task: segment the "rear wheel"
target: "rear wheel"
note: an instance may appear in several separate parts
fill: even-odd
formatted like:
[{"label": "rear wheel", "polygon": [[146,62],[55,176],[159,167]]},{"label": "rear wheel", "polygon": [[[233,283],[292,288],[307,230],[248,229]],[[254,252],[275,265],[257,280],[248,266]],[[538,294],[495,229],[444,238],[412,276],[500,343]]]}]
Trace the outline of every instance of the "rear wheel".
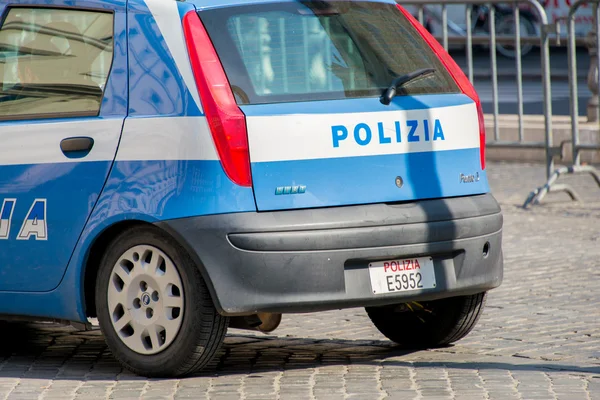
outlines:
[{"label": "rear wheel", "polygon": [[366,310],[370,318],[379,331],[389,339],[406,348],[431,348],[443,346],[459,340],[466,336],[475,326],[483,311],[486,297],[486,292],[474,295],[450,298],[426,302],[413,302],[381,307],[367,307]]},{"label": "rear wheel", "polygon": [[217,313],[207,288],[197,268],[184,250],[171,238],[155,227],[137,227],[124,232],[114,239],[104,256],[97,276],[96,301],[98,319],[110,350],[123,366],[135,373],[147,376],[179,376],[189,374],[202,368],[211,360],[223,341],[229,321]]}]

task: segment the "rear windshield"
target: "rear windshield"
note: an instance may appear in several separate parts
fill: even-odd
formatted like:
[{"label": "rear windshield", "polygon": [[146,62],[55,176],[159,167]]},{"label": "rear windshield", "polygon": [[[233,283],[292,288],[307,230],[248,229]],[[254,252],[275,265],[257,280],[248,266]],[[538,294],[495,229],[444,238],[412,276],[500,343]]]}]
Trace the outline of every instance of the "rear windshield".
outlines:
[{"label": "rear windshield", "polygon": [[231,84],[238,104],[255,104],[368,97],[380,96],[396,77],[424,68],[434,68],[437,72],[406,84],[398,95],[408,95],[458,92],[456,85],[432,51],[394,4],[365,1],[304,1],[300,0],[219,8],[199,12],[200,16],[214,44]]}]

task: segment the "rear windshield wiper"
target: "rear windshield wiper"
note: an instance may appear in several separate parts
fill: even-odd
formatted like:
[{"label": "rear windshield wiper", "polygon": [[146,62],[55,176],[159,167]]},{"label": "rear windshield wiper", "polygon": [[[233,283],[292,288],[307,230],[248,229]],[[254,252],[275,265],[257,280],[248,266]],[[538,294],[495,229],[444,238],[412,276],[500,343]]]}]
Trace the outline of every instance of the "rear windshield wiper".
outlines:
[{"label": "rear windshield wiper", "polygon": [[432,68],[423,68],[398,77],[393,80],[391,85],[385,90],[380,99],[381,103],[385,105],[389,105],[396,94],[397,89],[415,80],[426,77],[435,73],[437,71]]}]

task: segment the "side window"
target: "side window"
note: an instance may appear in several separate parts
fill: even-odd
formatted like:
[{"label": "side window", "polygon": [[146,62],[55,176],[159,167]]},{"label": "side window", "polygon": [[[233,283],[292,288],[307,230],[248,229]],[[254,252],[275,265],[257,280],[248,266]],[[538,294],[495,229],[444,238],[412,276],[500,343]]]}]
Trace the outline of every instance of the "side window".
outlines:
[{"label": "side window", "polygon": [[65,9],[15,7],[10,9],[0,29],[0,120],[98,115],[113,56],[113,13]]}]

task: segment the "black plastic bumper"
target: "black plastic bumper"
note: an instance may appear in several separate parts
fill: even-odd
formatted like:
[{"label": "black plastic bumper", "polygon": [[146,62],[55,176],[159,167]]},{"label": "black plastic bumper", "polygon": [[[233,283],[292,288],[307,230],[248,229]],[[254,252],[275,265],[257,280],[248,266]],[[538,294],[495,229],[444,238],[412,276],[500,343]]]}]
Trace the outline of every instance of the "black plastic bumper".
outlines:
[{"label": "black plastic bumper", "polygon": [[[178,239],[196,260],[210,288],[218,310],[225,315],[242,315],[257,312],[307,312],[352,307],[390,304],[413,300],[428,300],[483,292],[500,285],[503,275],[503,263],[501,246],[502,216],[499,206],[491,194],[425,201],[399,204],[380,204],[273,212],[214,215],[164,221],[157,224]],[[391,294],[373,294],[368,268],[369,262],[420,256],[433,256],[437,286],[433,289],[398,292]],[[487,242],[488,252],[483,253]]]}]

